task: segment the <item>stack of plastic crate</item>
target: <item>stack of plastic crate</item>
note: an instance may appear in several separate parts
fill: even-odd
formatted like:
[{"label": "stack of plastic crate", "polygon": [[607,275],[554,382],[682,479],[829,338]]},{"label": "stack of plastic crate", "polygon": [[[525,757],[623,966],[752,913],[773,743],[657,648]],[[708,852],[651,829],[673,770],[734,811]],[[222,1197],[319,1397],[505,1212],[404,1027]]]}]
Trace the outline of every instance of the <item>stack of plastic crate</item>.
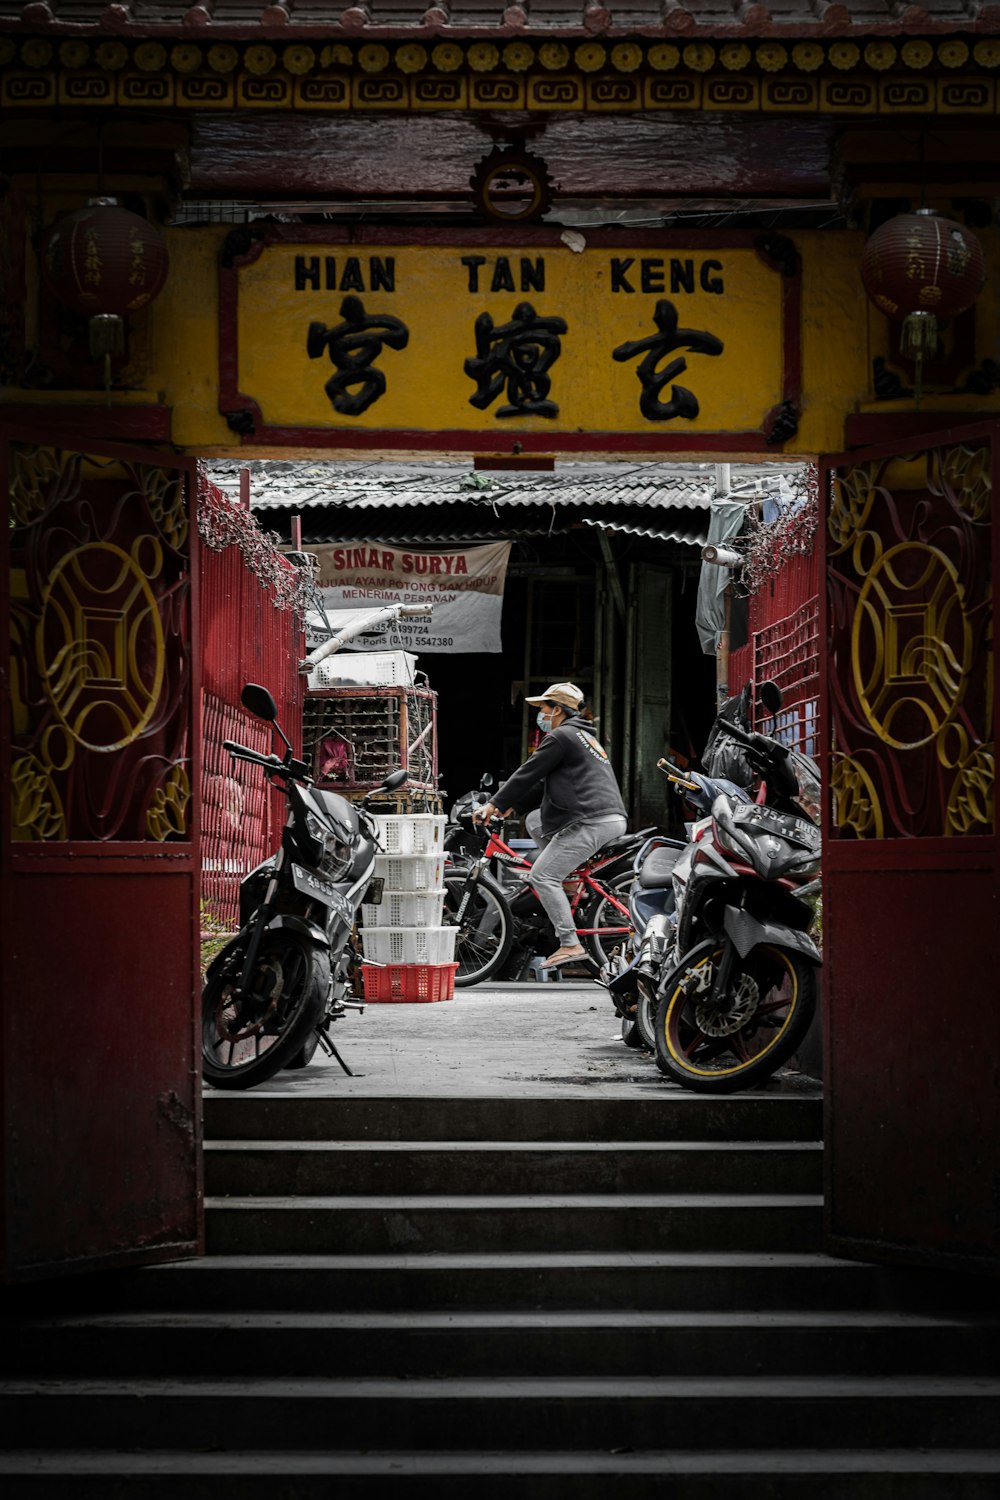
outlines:
[{"label": "stack of plastic crate", "polygon": [[363,981],[366,1001],[422,1002],[452,999],[454,992],[456,927],[442,925],[445,817],[436,814],[402,814],[375,818],[383,851],[376,856],[375,875],[384,881],[380,903],[362,905]]}]

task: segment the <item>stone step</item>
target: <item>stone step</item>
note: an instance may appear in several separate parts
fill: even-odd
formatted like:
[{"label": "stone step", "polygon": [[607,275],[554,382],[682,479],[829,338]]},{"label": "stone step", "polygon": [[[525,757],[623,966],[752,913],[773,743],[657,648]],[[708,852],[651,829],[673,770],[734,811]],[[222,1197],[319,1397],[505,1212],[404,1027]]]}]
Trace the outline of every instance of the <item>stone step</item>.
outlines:
[{"label": "stone step", "polygon": [[678,1250],[812,1251],[819,1249],[822,1229],[822,1198],[809,1195],[553,1194],[528,1196],[414,1196],[218,1197],[206,1199],[206,1249],[212,1254],[452,1252],[490,1246],[496,1250],[651,1250],[666,1245]]},{"label": "stone step", "polygon": [[651,1492],[668,1500],[741,1500],[766,1495],[769,1500],[927,1500],[997,1500],[1000,1453],[990,1450],[860,1450],[606,1453],[579,1451],[543,1453],[311,1452],[290,1454],[254,1451],[224,1454],[186,1451],[141,1453],[84,1450],[0,1455],[4,1500],[131,1500],[135,1495],[160,1500],[230,1500],[331,1500],[370,1500],[385,1494],[467,1500],[470,1483],[480,1500],[511,1500],[511,1495],[550,1500],[607,1500],[610,1485],[617,1500],[648,1500]]},{"label": "stone step", "polygon": [[[933,1308],[941,1304],[941,1277],[912,1269],[891,1271],[868,1264],[809,1253],[602,1251],[346,1255],[219,1255],[121,1273],[16,1289],[15,1314],[43,1315],[60,1310],[211,1311],[233,1307],[258,1307],[276,1311],[423,1310],[460,1311],[505,1307],[513,1311],[587,1308],[671,1310],[854,1309],[879,1306]],[[980,1298],[969,1278],[953,1278],[948,1285],[948,1306],[976,1308]]]},{"label": "stone step", "polygon": [[597,1310],[580,1311],[443,1313],[418,1312],[280,1313],[257,1309],[214,1313],[124,1314],[29,1322],[6,1332],[0,1352],[0,1371],[8,1378],[43,1377],[121,1379],[145,1370],[161,1377],[222,1378],[258,1369],[270,1377],[446,1378],[603,1376],[616,1377],[742,1375],[996,1375],[999,1320],[870,1311],[705,1313]]},{"label": "stone step", "polygon": [[244,1454],[250,1441],[260,1450],[330,1450],[339,1442],[353,1451],[418,1450],[615,1451],[760,1449],[977,1448],[1000,1428],[1000,1380],[980,1377],[802,1377],[474,1379],[264,1379],[243,1374],[228,1380],[110,1379],[13,1380],[0,1383],[0,1431],[16,1435],[24,1449],[197,1449]]},{"label": "stone step", "polygon": [[205,1150],[205,1189],[208,1194],[288,1196],[379,1193],[477,1194],[690,1192],[815,1194],[822,1191],[822,1145],[816,1142],[595,1141],[591,1142],[453,1141],[415,1142],[379,1141],[224,1141],[208,1141]]},{"label": "stone step", "polygon": [[291,1140],[512,1141],[692,1140],[819,1141],[822,1136],[822,1100],[819,1094],[795,1095],[757,1091],[729,1097],[699,1096],[664,1083],[651,1094],[588,1097],[532,1096],[323,1096],[205,1091],[204,1122],[206,1140]]}]

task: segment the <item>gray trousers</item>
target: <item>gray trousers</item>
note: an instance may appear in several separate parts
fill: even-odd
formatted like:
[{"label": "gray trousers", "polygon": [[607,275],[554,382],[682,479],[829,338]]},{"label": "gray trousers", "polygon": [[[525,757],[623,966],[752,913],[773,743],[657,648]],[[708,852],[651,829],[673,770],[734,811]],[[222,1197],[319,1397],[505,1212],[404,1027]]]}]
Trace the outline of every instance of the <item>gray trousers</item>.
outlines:
[{"label": "gray trousers", "polygon": [[532,867],[528,880],[550,920],[559,946],[576,946],[579,942],[570,902],[563,888],[563,881],[586,859],[606,844],[625,833],[627,826],[626,818],[618,814],[573,825],[546,839],[540,835],[540,815],[536,812],[529,813],[525,821],[528,832],[543,848]]}]

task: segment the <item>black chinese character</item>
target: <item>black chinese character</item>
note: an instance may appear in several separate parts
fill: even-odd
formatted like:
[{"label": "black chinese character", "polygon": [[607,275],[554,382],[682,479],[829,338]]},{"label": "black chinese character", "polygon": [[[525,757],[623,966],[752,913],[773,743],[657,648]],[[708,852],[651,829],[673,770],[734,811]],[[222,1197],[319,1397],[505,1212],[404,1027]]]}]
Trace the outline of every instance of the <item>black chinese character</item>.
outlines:
[{"label": "black chinese character", "polygon": [[560,335],[567,332],[567,323],[560,317],[539,317],[530,303],[524,302],[518,305],[510,322],[495,328],[491,314],[482,313],[475,322],[476,357],[464,360],[465,373],[477,382],[477,392],[468,399],[477,408],[486,409],[505,389],[509,403],[496,411],[497,418],[525,415],[555,417],[559,406],[547,399],[551,384],[547,373],[561,353]]},{"label": "black chinese character", "polygon": [[[350,295],[344,298],[339,311],[344,321],[333,329],[320,322],[310,322],[307,341],[307,351],[310,359],[318,358],[326,348],[336,371],[325,384],[325,390],[335,410],[344,415],[358,416],[385,393],[386,376],[371,363],[379,356],[383,345],[396,350],[405,348],[409,339],[409,331],[402,321],[391,315],[367,315],[359,297]],[[352,395],[352,387],[361,387]]]},{"label": "black chinese character", "polygon": [[648,350],[636,371],[642,386],[640,409],[647,419],[657,421],[677,417],[696,418],[700,409],[698,400],[690,390],[677,385],[672,385],[671,400],[665,403],[659,399],[664,387],[688,367],[683,356],[671,361],[661,372],[656,369],[663,358],[674,350],[685,348],[693,352],[716,356],[723,352],[723,342],[710,333],[678,328],[678,314],[673,302],[661,298],[655,305],[654,320],[659,332],[645,339],[626,342],[613,351],[613,358],[620,363]]}]

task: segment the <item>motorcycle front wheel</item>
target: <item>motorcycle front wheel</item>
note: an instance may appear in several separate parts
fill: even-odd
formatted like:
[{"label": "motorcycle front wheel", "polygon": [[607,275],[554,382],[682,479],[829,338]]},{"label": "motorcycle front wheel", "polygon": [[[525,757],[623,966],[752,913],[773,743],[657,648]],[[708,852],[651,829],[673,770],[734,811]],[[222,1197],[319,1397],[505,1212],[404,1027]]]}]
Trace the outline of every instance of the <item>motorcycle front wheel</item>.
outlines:
[{"label": "motorcycle front wheel", "polygon": [[666,977],[656,1013],[655,1034],[656,1060],[661,1071],[690,1091],[723,1095],[762,1084],[800,1045],[813,1018],[816,1000],[815,969],[799,953],[764,945],[734,963],[726,992],[717,1004],[711,1000],[712,981],[725,947],[722,936],[709,939],[690,951]]},{"label": "motorcycle front wheel", "polygon": [[621,1037],[627,1048],[638,1050],[644,1048],[645,1044],[637,1022],[636,1014],[626,1014],[621,1017]]},{"label": "motorcycle front wheel", "polygon": [[455,946],[455,960],[458,964],[454,982],[456,987],[468,987],[492,978],[499,978],[511,949],[513,938],[513,919],[506,897],[497,883],[487,876],[481,876],[475,887],[460,924],[456,916],[465,892],[466,874],[457,872],[449,875],[446,871],[442,921],[447,925],[459,925]]},{"label": "motorcycle front wheel", "polygon": [[656,1048],[655,1034],[656,998],[645,985],[640,984],[635,1020],[644,1046],[651,1052],[655,1052]]},{"label": "motorcycle front wheel", "polygon": [[265,933],[245,992],[238,991],[243,952],[242,944],[233,946],[230,956],[209,976],[202,993],[202,1074],[206,1082],[219,1089],[247,1089],[267,1080],[286,1067],[308,1046],[314,1029],[323,1016],[330,980],[328,953],[294,933],[279,928]]}]

